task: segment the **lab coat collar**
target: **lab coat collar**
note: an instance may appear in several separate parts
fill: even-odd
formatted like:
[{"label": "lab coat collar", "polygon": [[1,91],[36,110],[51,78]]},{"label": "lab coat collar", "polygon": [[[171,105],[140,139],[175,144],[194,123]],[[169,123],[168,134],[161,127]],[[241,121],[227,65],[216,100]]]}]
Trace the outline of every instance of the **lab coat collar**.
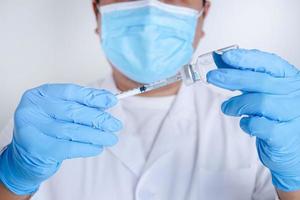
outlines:
[{"label": "lab coat collar", "polygon": [[[195,103],[194,100],[193,86],[188,87],[182,84],[177,96],[170,110],[161,126],[158,136],[154,144],[151,152],[149,156],[146,164],[143,170],[148,170],[156,163],[158,163],[159,159],[165,155],[170,152],[178,145],[180,145],[180,142],[183,136],[187,134],[180,126],[184,121],[188,120],[192,122],[194,127],[196,119]],[[179,127],[174,129],[174,124],[175,124]]]},{"label": "lab coat collar", "polygon": [[[118,133],[119,140],[118,144],[114,146],[107,149],[110,152],[118,159],[134,174],[138,177],[145,171],[149,169],[155,163],[164,155],[172,150],[175,146],[179,144],[181,135],[186,133],[182,132],[182,129],[174,129],[174,124],[180,124],[180,121],[185,120],[191,120],[195,119],[195,116],[193,86],[187,87],[183,83],[167,115],[161,125],[157,138],[154,143],[151,151],[147,160],[146,159],[143,154],[142,147],[138,140],[130,135],[123,132]],[[100,87],[111,91],[115,93],[118,91],[115,86],[113,78],[110,76],[102,82]],[[109,111],[111,113],[122,121],[122,120],[126,121],[126,117],[121,105],[122,103],[121,101],[119,104]]]}]

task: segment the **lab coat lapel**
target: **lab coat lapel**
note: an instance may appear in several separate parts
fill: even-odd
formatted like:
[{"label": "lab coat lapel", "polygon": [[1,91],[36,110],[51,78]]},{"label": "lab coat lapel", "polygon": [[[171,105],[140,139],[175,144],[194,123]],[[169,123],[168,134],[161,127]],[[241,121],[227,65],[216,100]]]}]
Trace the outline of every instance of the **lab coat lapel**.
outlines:
[{"label": "lab coat lapel", "polygon": [[[119,140],[117,144],[109,149],[110,152],[117,158],[132,172],[138,177],[139,177],[143,168],[145,164],[145,155],[144,157],[141,141],[136,138],[130,134],[129,133],[128,129],[127,131],[121,131],[118,135]],[[126,126],[126,117],[121,106],[122,105],[118,105],[111,113],[115,116],[117,116],[123,123],[124,121],[124,126]]]},{"label": "lab coat lapel", "polygon": [[[160,159],[164,155],[169,152],[175,147],[180,144],[181,138],[185,134],[184,129],[180,128],[184,121],[188,119],[193,120],[196,116],[193,108],[195,104],[194,99],[193,86],[187,87],[184,85],[182,85],[178,94],[170,110],[161,126],[160,130],[154,144],[146,163],[144,170],[145,171],[147,170]],[[174,129],[175,125],[175,123],[178,127]],[[190,124],[193,125],[195,124]]]}]

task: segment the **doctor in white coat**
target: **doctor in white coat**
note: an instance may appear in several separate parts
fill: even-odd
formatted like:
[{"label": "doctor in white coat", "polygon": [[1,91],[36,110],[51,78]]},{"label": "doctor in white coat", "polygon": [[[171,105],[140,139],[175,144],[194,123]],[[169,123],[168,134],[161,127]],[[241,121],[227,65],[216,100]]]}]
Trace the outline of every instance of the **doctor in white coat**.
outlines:
[{"label": "doctor in white coat", "polygon": [[[298,97],[295,93],[299,88],[299,74],[297,69],[277,56],[255,50],[231,50],[216,61],[220,69],[208,73],[208,81],[214,85],[231,90],[239,90],[243,92],[234,93],[202,83],[187,87],[178,83],[141,95],[118,101],[113,94],[136,87],[140,83],[149,83],[176,74],[180,67],[189,62],[203,34],[202,27],[211,2],[196,0],[160,1],[154,0],[129,1],[103,0],[93,2],[98,23],[97,32],[100,36],[103,49],[112,67],[112,74],[88,87],[69,84],[46,84],[25,92],[15,113],[13,124],[7,126],[0,136],[0,200],[91,200],[134,200],[194,200],[198,199],[249,200],[268,200],[280,198],[284,200],[299,199],[300,173],[299,133],[295,128],[300,128],[298,118],[299,114]],[[247,115],[241,120],[234,116]],[[274,83],[280,83],[280,87],[273,88]]]}]

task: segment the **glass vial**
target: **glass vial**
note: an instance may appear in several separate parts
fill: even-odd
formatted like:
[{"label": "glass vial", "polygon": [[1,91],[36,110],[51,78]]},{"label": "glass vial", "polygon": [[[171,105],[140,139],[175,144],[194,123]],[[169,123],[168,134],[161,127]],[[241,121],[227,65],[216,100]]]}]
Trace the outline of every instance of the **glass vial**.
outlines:
[{"label": "glass vial", "polygon": [[193,64],[189,64],[184,66],[180,73],[184,82],[186,85],[190,85],[196,82],[200,81],[206,83],[207,83],[206,76],[207,73],[212,70],[217,69],[216,61],[219,57],[220,60],[220,56],[227,51],[234,49],[239,49],[238,45],[233,45],[220,49],[198,56],[195,63]]}]

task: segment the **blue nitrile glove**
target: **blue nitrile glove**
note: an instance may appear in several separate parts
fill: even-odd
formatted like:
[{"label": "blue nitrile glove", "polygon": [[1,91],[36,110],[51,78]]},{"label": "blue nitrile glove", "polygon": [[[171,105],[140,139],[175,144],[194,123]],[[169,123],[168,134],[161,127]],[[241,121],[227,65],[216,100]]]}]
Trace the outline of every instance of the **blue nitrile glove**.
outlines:
[{"label": "blue nitrile glove", "polygon": [[222,105],[222,111],[226,114],[232,116],[241,116],[246,115],[241,119],[240,124],[241,128],[247,133],[256,137],[256,141],[259,157],[263,164],[270,169],[272,176],[273,184],[279,189],[283,191],[291,191],[300,190],[300,72],[293,66],[276,55],[255,50],[247,50],[240,49],[228,51],[219,58],[214,55],[219,69],[209,72],[207,76],[208,82],[225,89],[243,91],[242,95],[236,96],[226,101]]},{"label": "blue nitrile glove", "polygon": [[14,122],[14,132],[12,141],[0,157],[0,181],[11,191],[19,195],[24,195],[34,193],[38,189],[40,184],[54,174],[60,166],[63,160],[73,158],[95,156],[101,153],[103,147],[114,145],[117,141],[117,136],[113,133],[120,130],[122,126],[121,122],[104,111],[106,109],[116,104],[117,100],[114,95],[104,90],[92,89],[69,84],[48,84],[25,92],[15,113]]}]

